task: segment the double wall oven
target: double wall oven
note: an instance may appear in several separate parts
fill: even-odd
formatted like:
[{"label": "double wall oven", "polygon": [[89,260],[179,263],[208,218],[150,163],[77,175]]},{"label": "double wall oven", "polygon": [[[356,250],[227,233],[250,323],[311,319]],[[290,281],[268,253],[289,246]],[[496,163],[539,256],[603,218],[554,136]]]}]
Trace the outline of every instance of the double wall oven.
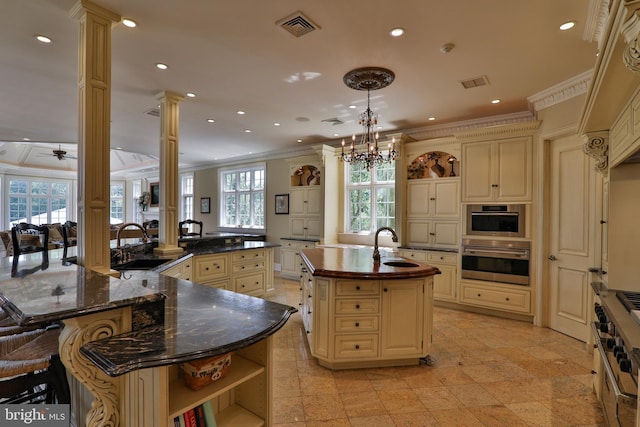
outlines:
[{"label": "double wall oven", "polygon": [[461,255],[462,262],[461,275],[462,279],[472,279],[506,283],[525,286],[529,285],[530,261],[530,241],[511,241],[476,239],[464,238],[462,242]]}]

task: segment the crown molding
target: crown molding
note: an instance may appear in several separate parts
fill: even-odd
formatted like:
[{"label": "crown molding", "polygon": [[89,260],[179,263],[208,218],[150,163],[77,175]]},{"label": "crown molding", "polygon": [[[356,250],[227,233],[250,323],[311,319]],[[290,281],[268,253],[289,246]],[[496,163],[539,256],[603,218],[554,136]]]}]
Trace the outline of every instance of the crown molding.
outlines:
[{"label": "crown molding", "polygon": [[527,98],[531,110],[537,112],[541,110],[563,102],[580,95],[587,93],[593,73],[593,68],[581,74],[544,90]]},{"label": "crown molding", "polygon": [[476,129],[455,134],[455,136],[461,143],[469,140],[478,140],[478,138],[497,138],[501,136],[510,137],[524,135],[530,135],[538,130],[542,122],[540,121],[529,121],[531,122],[519,123],[509,125]]},{"label": "crown molding", "polygon": [[583,40],[590,42],[597,42],[598,50],[600,50],[602,46],[603,37],[607,23],[610,17],[610,8],[613,0],[590,0],[589,3],[587,17],[583,33]]}]

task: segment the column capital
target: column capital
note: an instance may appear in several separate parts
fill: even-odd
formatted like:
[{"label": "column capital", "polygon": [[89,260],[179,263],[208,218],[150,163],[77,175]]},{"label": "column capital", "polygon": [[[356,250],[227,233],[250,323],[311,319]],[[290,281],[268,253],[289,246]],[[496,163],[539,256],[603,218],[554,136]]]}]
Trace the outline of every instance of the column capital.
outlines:
[{"label": "column capital", "polygon": [[98,16],[105,18],[114,22],[121,22],[121,16],[102,7],[88,0],[79,0],[73,7],[70,11],[69,15],[71,18],[79,20],[84,16],[86,12],[90,12]]},{"label": "column capital", "polygon": [[183,95],[176,92],[168,91],[163,91],[156,94],[155,99],[156,99],[160,101],[167,99],[165,100],[167,101],[179,102],[185,99]]}]

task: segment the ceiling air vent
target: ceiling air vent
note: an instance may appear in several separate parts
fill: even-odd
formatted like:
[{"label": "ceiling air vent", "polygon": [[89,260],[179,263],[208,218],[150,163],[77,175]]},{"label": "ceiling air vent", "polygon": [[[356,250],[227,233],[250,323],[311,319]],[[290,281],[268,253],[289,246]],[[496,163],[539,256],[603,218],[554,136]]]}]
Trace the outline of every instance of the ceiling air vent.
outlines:
[{"label": "ceiling air vent", "polygon": [[300,37],[308,33],[320,28],[317,24],[313,23],[309,18],[305,16],[302,12],[299,11],[276,22],[276,24],[280,26],[290,33],[296,37]]},{"label": "ceiling air vent", "polygon": [[324,119],[320,121],[325,122],[326,122],[330,123],[335,126],[336,125],[340,125],[344,123],[343,121],[339,119],[334,117],[335,118]]},{"label": "ceiling air vent", "polygon": [[486,76],[482,76],[473,78],[465,80],[464,80],[460,82],[465,89],[468,89],[480,86],[484,86],[489,84],[488,80]]},{"label": "ceiling air vent", "polygon": [[145,114],[156,117],[160,117],[160,109],[155,107],[145,111]]}]

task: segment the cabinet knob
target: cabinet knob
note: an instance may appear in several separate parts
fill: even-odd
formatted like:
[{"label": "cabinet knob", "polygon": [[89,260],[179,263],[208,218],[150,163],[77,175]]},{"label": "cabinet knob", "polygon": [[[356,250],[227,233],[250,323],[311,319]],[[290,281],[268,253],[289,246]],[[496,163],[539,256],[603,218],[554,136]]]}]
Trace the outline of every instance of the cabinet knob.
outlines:
[{"label": "cabinet knob", "polygon": [[355,308],[358,309],[360,309],[360,305],[358,304],[356,304]]},{"label": "cabinet knob", "polygon": [[355,347],[356,351],[357,350],[360,348],[359,344],[356,344]]},{"label": "cabinet knob", "polygon": [[360,286],[356,286],[355,290],[356,289],[358,292],[360,290]]},{"label": "cabinet knob", "polygon": [[431,232],[430,231],[429,235],[434,236],[435,236],[435,233]]},{"label": "cabinet knob", "polygon": [[436,199],[433,197],[430,198],[431,201],[435,201]]},{"label": "cabinet knob", "polygon": [[209,267],[206,267],[205,270],[208,271],[209,269]]},{"label": "cabinet knob", "polygon": [[507,297],[504,299],[507,301],[511,300]]},{"label": "cabinet knob", "polygon": [[355,327],[359,327],[360,326],[358,321],[357,323],[356,321],[355,326]]},{"label": "cabinet knob", "polygon": [[479,297],[481,297],[481,294],[479,293],[476,295]]},{"label": "cabinet knob", "polygon": [[384,292],[388,292],[388,288],[384,288],[383,290]]},{"label": "cabinet knob", "polygon": [[492,184],[491,187],[496,188],[498,187],[498,184]]}]

